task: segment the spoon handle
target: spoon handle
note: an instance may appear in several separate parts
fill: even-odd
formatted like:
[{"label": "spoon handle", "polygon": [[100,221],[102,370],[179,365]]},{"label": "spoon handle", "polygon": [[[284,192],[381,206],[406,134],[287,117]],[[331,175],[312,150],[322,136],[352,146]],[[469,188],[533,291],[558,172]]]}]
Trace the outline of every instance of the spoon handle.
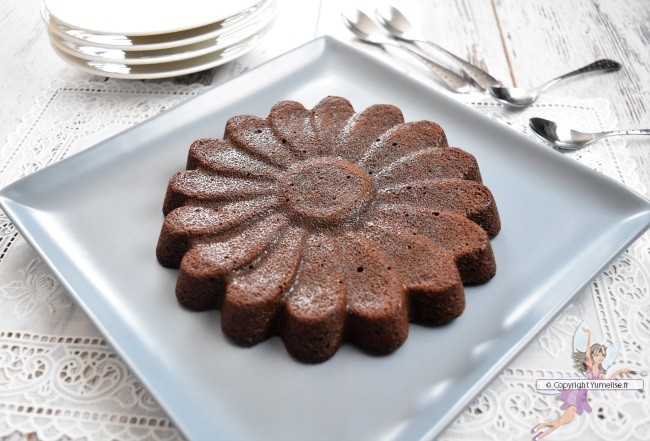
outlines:
[{"label": "spoon handle", "polygon": [[425,44],[439,51],[456,63],[462,70],[484,90],[491,86],[498,86],[502,84],[488,73],[480,68],[470,63],[431,41],[419,38],[411,40]]},{"label": "spoon handle", "polygon": [[466,93],[471,90],[471,84],[468,80],[452,71],[436,63],[417,52],[401,44],[394,42],[387,43],[385,44],[390,44],[401,49],[417,59],[424,64],[442,80],[453,92]]},{"label": "spoon handle", "polygon": [[542,90],[545,90],[558,82],[562,80],[573,76],[587,73],[597,71],[615,71],[619,70],[622,66],[621,64],[615,61],[607,59],[600,59],[590,64],[560,76],[548,82],[542,86]]},{"label": "spoon handle", "polygon": [[599,135],[598,138],[613,136],[636,135],[650,135],[650,129],[631,129],[629,130],[620,130],[604,132]]}]

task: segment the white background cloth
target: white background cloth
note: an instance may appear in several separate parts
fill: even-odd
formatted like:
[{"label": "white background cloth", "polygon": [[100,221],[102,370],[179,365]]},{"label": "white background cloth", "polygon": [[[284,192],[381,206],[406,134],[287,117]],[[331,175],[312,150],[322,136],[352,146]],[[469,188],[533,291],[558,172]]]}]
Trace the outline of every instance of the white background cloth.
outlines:
[{"label": "white background cloth", "polygon": [[[99,333],[9,221],[0,212],[0,436],[34,432],[43,440],[84,437],[95,440],[114,439],[166,440],[182,438],[171,421]],[[542,332],[442,435],[441,440],[494,439],[528,439],[531,426],[560,414],[560,402],[535,390],[536,378],[576,376],[571,359],[573,333],[583,320],[590,322],[596,342],[620,342],[622,348],[614,366],[641,371],[650,367],[650,236],[647,232],[575,298],[556,320]],[[109,81],[105,82],[53,82],[0,151],[0,187],[85,148],[201,92],[201,86]],[[553,439],[602,439],[633,440],[650,439],[650,402],[647,390],[640,392],[589,392],[593,414],[578,416],[574,422],[554,434]],[[461,98],[469,105],[518,131],[527,132],[526,121],[531,115],[551,117],[586,129],[603,130],[617,125],[606,100],[543,99],[525,111],[513,113],[479,94]],[[566,155],[613,178],[641,194],[647,193],[622,138],[615,138]]]}]

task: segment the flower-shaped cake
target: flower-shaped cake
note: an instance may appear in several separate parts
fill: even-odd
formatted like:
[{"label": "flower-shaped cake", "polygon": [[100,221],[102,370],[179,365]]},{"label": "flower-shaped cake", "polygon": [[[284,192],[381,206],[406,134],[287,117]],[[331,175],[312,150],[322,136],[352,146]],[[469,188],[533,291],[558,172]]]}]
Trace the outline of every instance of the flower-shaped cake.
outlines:
[{"label": "flower-shaped cake", "polygon": [[499,233],[500,221],[492,194],[483,184],[474,156],[448,145],[443,129],[432,121],[405,122],[399,109],[390,105],[374,105],[357,114],[346,98],[326,97],[309,111],[295,101],[282,101],[273,106],[267,119],[248,115],[229,118],[223,139],[199,139],[191,145],[186,170],[171,177],[163,209],[165,218],[156,251],[161,265],[180,269],[175,292],[180,303],[193,311],[220,308],[223,333],[242,345],[253,345],[273,335],[279,335],[291,355],[304,362],[321,362],[331,357],[345,340],[375,354],[386,354],[398,348],[406,339],[410,321],[443,324],[461,315],[465,305],[463,284],[487,282],[497,270],[489,239]]}]

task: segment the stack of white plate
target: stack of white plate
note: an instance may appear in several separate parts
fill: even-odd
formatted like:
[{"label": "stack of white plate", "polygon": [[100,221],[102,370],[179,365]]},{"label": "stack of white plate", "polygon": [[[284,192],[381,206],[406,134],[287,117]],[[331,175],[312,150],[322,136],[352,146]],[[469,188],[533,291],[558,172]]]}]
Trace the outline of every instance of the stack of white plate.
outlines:
[{"label": "stack of white plate", "polygon": [[276,11],[276,0],[113,0],[102,4],[86,0],[43,0],[42,12],[52,47],[62,59],[76,67],[93,74],[118,78],[141,79],[163,78],[191,73],[211,68],[228,62],[246,53],[255,47],[271,27]]}]

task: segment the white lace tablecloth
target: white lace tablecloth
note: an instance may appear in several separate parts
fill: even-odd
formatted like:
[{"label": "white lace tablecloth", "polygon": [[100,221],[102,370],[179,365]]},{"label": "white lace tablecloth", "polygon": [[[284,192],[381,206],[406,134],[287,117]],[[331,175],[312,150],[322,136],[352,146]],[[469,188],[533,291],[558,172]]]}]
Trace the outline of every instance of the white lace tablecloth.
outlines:
[{"label": "white lace tablecloth", "polygon": [[[2,212],[0,216],[0,437],[35,432],[40,440],[85,437],[92,440],[170,440],[182,438],[170,420],[100,334]],[[559,401],[535,391],[536,378],[567,377],[575,375],[571,362],[572,333],[583,320],[589,320],[596,342],[622,342],[617,364],[640,371],[650,366],[650,236],[646,233],[575,298],[560,316],[542,332],[442,435],[441,440],[510,440],[529,439],[531,426],[560,415]],[[53,83],[0,151],[0,187],[76,152],[201,92],[202,86],[110,81],[102,83]],[[575,421],[554,433],[549,439],[632,440],[650,439],[650,402],[646,391],[610,393],[594,391],[589,396],[593,413],[580,415]],[[551,117],[584,129],[603,130],[617,127],[606,101],[546,98],[525,111],[514,113],[479,95],[461,98],[469,105],[524,133],[530,115]],[[624,137],[601,142],[567,155],[617,180],[641,194],[647,193],[627,152]]]}]

